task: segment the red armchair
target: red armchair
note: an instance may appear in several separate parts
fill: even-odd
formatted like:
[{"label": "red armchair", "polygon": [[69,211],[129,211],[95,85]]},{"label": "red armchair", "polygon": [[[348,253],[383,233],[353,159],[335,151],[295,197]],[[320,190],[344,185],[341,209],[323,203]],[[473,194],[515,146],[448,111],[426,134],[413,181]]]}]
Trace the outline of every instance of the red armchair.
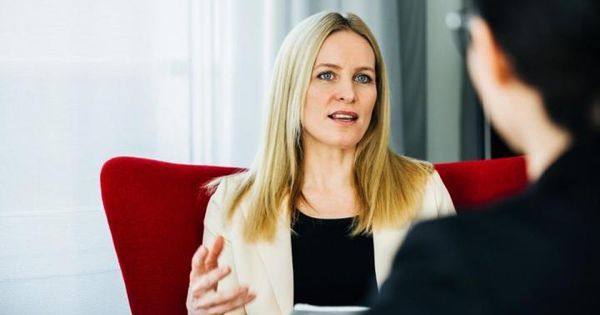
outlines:
[{"label": "red armchair", "polygon": [[[209,197],[202,187],[204,183],[216,177],[232,173],[241,169],[210,166],[175,164],[152,160],[129,157],[117,157],[106,162],[101,173],[102,197],[116,252],[123,275],[130,305],[133,314],[186,314],[185,304],[191,257],[202,241],[204,213]],[[436,168],[448,189],[456,207],[460,209],[484,204],[516,193],[526,187],[525,163],[522,157],[505,159],[437,164]]]}]

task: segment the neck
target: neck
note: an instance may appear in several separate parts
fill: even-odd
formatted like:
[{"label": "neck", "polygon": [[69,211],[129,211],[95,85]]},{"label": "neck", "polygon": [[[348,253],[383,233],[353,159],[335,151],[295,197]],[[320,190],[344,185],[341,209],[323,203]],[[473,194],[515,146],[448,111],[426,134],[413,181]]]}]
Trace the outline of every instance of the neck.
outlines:
[{"label": "neck", "polygon": [[327,190],[338,189],[342,187],[351,187],[353,184],[353,177],[355,149],[346,149],[306,146],[304,149],[304,157],[303,161],[304,173],[304,180],[303,187],[315,188],[321,190]]},{"label": "neck", "polygon": [[[551,120],[543,103],[543,99],[537,90],[523,84],[519,81],[512,81],[515,83],[508,86],[504,105],[509,107],[508,109],[512,115],[510,123],[504,124],[504,133],[513,145],[513,149],[523,152],[526,156],[528,177],[531,182],[537,181],[550,165],[554,163],[571,145],[571,135],[564,129]],[[508,118],[507,113],[505,113],[503,118]]]},{"label": "neck", "polygon": [[525,151],[527,162],[527,170],[528,176],[531,181],[536,181],[546,170],[553,163],[568,149],[571,144],[571,137],[567,132],[553,125],[549,126],[551,127],[536,132],[532,132],[529,137],[530,140],[526,147]]}]

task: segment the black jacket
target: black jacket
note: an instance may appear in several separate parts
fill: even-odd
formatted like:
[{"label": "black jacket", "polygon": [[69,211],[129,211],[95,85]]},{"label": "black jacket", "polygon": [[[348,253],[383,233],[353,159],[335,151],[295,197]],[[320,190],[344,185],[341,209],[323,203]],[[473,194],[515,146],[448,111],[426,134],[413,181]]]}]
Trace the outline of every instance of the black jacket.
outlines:
[{"label": "black jacket", "polygon": [[531,186],[520,196],[477,212],[421,223],[410,232],[395,258],[392,270],[369,314],[600,314],[600,147],[594,144],[576,146],[562,156]]}]

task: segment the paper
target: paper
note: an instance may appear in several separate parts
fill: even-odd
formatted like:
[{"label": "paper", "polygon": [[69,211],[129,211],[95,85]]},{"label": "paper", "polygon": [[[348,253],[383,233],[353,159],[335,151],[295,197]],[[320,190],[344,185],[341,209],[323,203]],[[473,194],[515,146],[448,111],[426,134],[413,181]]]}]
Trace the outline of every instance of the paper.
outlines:
[{"label": "paper", "polygon": [[363,306],[317,306],[306,304],[297,304],[294,306],[294,310],[291,315],[324,315],[328,314],[335,315],[357,315],[362,314],[368,310],[368,308]]}]

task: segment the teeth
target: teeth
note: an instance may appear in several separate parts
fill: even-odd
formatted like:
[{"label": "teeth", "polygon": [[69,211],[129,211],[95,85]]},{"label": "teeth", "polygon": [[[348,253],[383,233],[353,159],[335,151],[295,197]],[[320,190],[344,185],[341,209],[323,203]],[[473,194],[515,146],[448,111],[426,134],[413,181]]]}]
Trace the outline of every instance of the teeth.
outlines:
[{"label": "teeth", "polygon": [[351,115],[339,114],[332,114],[334,115],[330,115],[335,119],[338,119],[351,120],[355,118]]}]

